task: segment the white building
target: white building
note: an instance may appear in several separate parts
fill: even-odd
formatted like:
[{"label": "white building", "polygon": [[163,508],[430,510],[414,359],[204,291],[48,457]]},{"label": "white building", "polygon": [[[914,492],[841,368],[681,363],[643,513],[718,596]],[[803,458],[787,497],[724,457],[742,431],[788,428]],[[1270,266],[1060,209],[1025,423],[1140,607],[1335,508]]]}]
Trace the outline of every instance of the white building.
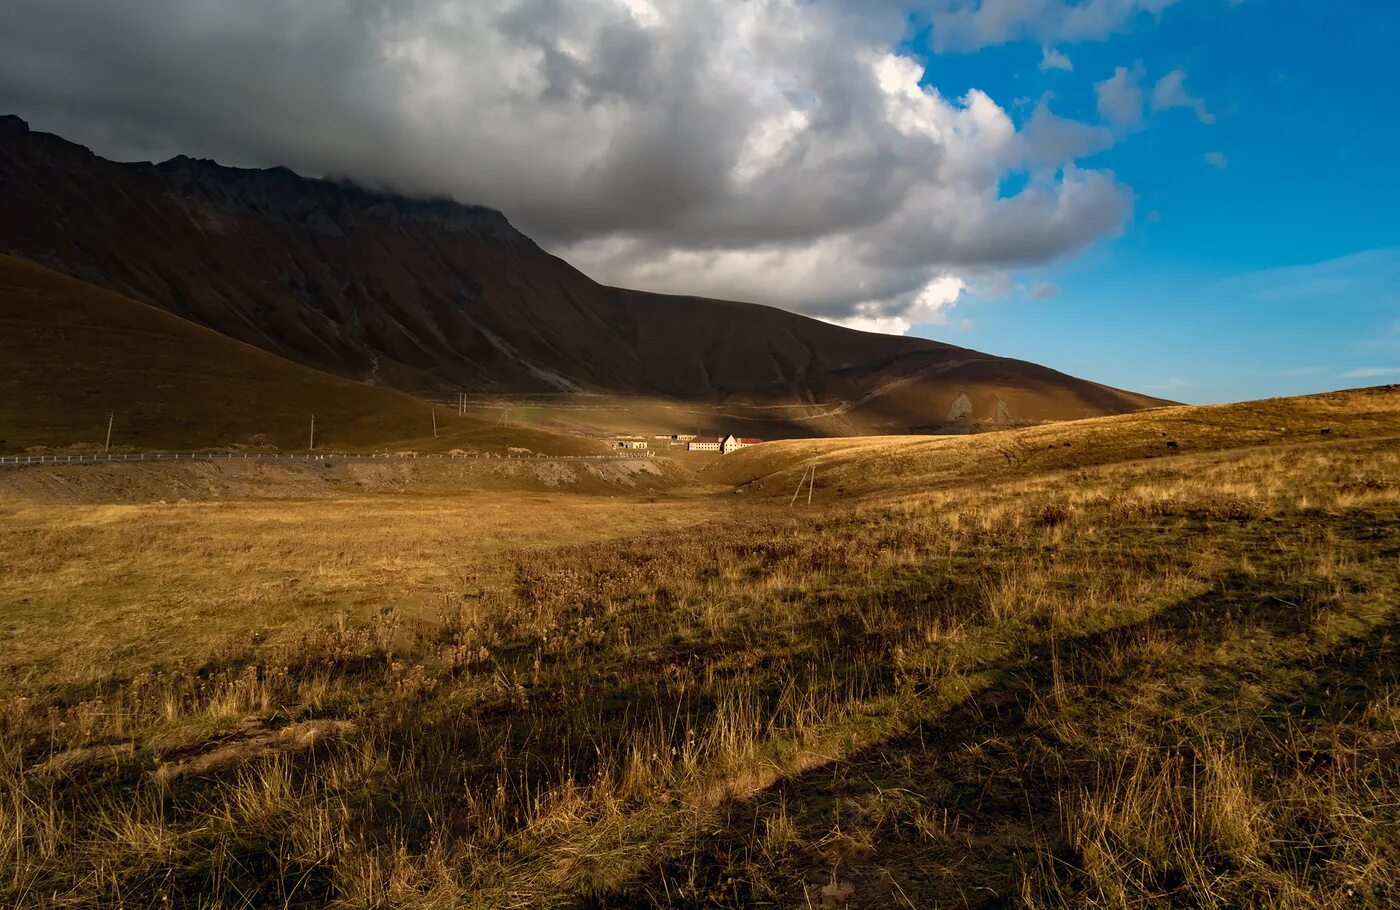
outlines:
[{"label": "white building", "polygon": [[702,437],[698,436],[690,440],[687,447],[689,451],[715,451],[725,454],[746,447],[762,443],[763,439],[737,437],[732,434],[728,434],[722,437]]},{"label": "white building", "polygon": [[731,434],[724,437],[721,443],[721,453],[728,453],[738,449],[760,444],[764,441],[758,438],[753,438],[737,437]]}]

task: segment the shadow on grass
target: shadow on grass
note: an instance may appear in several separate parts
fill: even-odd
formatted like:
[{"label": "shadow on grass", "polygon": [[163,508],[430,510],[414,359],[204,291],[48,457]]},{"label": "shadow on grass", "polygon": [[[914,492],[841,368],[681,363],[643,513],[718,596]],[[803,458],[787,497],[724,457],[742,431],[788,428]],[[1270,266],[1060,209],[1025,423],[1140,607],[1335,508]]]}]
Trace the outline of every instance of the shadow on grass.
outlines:
[{"label": "shadow on grass", "polygon": [[[1130,660],[1105,673],[1104,654],[1131,654],[1135,645],[1154,637],[1188,642],[1205,653],[1243,631],[1303,642],[1315,614],[1296,605],[1316,600],[1310,585],[1281,586],[1258,576],[1231,575],[1206,592],[1137,624],[1035,647],[993,687],[975,695],[944,716],[832,765],[786,780],[745,803],[730,805],[719,827],[702,835],[694,851],[653,867],[617,891],[583,898],[578,905],[589,910],[659,907],[822,906],[821,887],[840,882],[853,886],[846,908],[959,906],[998,907],[1018,905],[1022,878],[1048,855],[1060,874],[1073,878],[1077,859],[1064,837],[1061,795],[1089,782],[1101,759],[1084,748],[1083,728],[1072,743],[1056,733],[1065,712],[1055,708],[1057,686],[1071,686],[1074,699],[1126,700],[1144,679],[1144,668]],[[1280,693],[1259,716],[1266,736],[1281,737],[1304,717],[1342,718],[1359,710],[1378,689],[1395,685],[1400,668],[1400,636],[1393,621],[1316,656],[1293,662],[1283,669],[1305,671],[1308,682]],[[1147,679],[1169,679],[1174,668],[1146,667]],[[1075,718],[1076,723],[1112,723],[1112,713]],[[1163,748],[1189,757],[1193,746],[1179,741]],[[1231,700],[1228,685],[1210,696],[1223,706]],[[1164,894],[1178,883],[1163,881]]]}]

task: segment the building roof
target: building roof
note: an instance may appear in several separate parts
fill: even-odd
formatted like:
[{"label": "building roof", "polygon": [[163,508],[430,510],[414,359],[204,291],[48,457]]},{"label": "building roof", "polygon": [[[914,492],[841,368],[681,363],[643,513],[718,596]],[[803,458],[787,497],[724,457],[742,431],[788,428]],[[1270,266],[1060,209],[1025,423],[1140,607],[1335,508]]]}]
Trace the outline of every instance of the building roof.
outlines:
[{"label": "building roof", "polygon": [[719,444],[722,440],[718,437],[702,437],[698,436],[691,439],[690,442],[700,444]]},{"label": "building roof", "polygon": [[744,444],[761,444],[764,440],[757,438],[739,438],[738,441]]}]

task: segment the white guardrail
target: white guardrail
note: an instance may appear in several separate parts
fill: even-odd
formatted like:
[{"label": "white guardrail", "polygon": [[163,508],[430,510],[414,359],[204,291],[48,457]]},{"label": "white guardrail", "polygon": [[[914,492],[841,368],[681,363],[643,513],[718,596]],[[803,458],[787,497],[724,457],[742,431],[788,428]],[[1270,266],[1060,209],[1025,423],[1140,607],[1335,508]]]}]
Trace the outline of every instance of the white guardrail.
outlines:
[{"label": "white guardrail", "polygon": [[480,461],[487,460],[556,461],[641,460],[653,457],[652,452],[590,455],[456,454],[447,453],[437,454],[346,454],[342,453],[300,454],[211,452],[207,453],[162,453],[0,456],[0,466],[48,465],[185,461],[257,461],[280,462],[355,461]]}]

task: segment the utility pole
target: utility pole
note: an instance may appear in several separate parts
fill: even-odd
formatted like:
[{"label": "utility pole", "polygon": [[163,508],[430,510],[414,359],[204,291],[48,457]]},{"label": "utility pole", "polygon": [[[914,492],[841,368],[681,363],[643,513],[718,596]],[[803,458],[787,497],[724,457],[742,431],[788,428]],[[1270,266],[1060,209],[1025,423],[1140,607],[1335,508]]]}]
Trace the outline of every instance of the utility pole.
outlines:
[{"label": "utility pole", "polygon": [[104,452],[109,451],[114,419],[114,412],[109,412],[109,422],[107,430],[106,439],[104,445]]},{"label": "utility pole", "polygon": [[803,484],[807,483],[808,493],[807,504],[811,506],[815,477],[816,456],[814,455],[813,459],[805,466],[801,477],[790,502],[790,506],[795,505],[801,491]]},{"label": "utility pole", "polygon": [[433,434],[434,438],[438,438],[438,433],[436,419],[436,409],[434,406],[431,410],[432,412]]},{"label": "utility pole", "polygon": [[798,484],[790,501],[790,507],[794,505],[801,491],[803,483],[806,483],[808,472],[811,466],[804,466],[804,469]]},{"label": "utility pole", "polygon": [[310,431],[309,450],[314,450],[315,432],[315,419],[313,413],[310,418]]}]

